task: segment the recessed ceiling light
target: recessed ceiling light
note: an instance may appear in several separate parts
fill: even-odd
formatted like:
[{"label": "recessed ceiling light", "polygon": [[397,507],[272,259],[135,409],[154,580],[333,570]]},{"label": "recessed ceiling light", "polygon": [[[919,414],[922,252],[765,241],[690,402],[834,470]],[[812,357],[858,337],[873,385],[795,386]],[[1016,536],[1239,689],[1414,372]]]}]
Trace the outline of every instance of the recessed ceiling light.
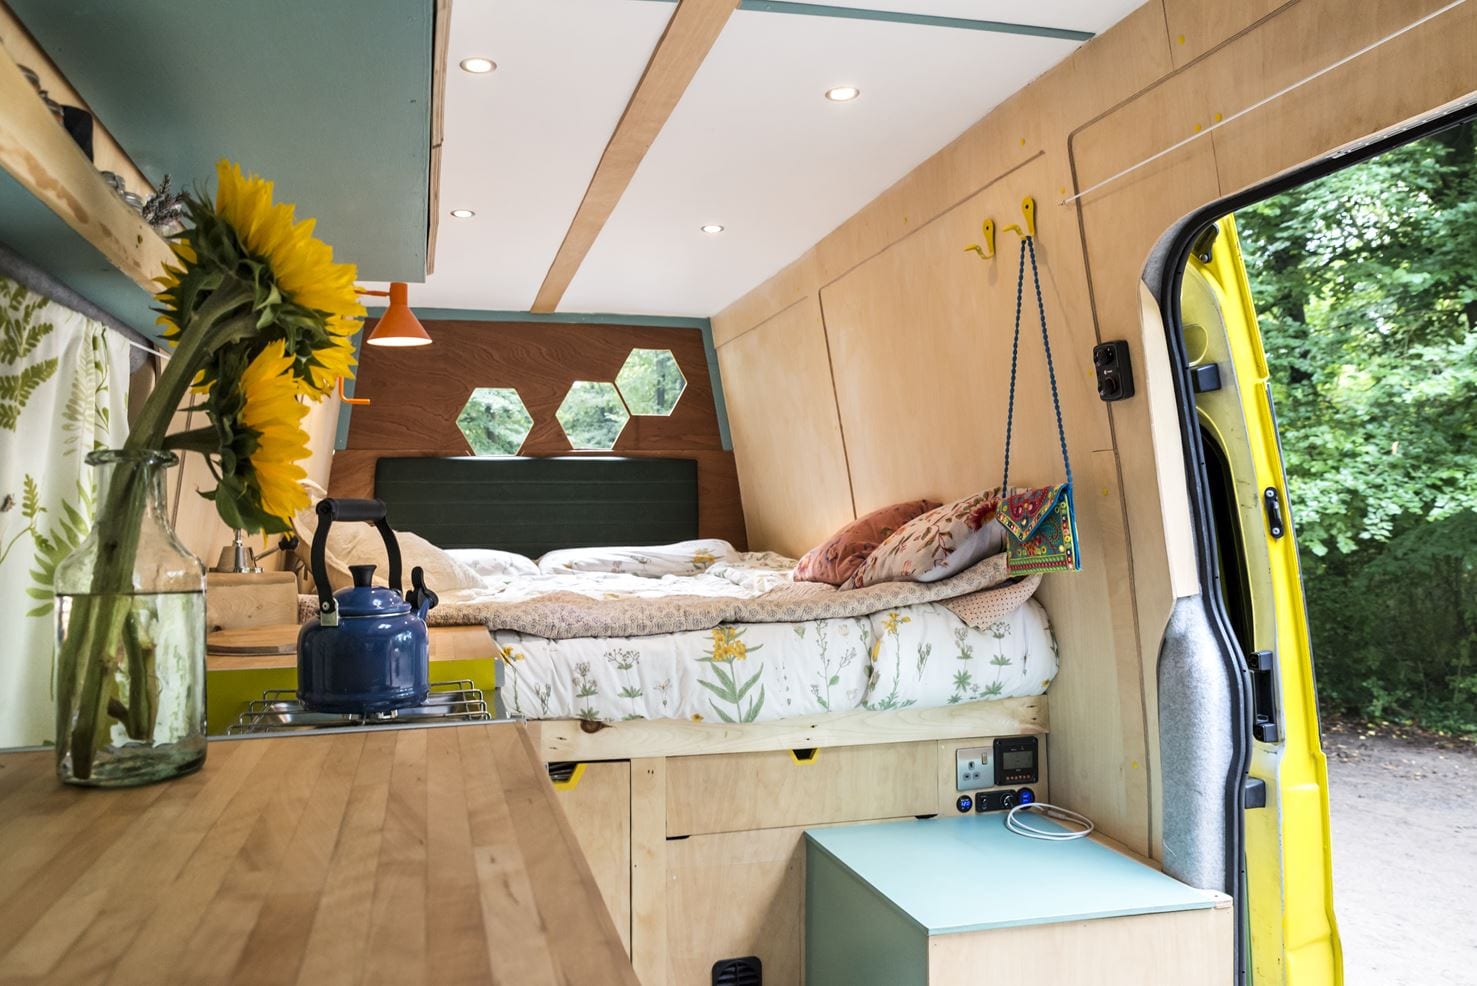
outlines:
[{"label": "recessed ceiling light", "polygon": [[723,232],[725,228],[723,225],[715,224],[705,224],[701,227],[701,231],[708,234],[717,234]]},{"label": "recessed ceiling light", "polygon": [[853,86],[838,86],[830,89],[825,92],[826,99],[836,102],[843,102],[855,100],[860,94],[860,89]]},{"label": "recessed ceiling light", "polygon": [[460,61],[461,70],[474,74],[485,74],[494,71],[497,67],[495,61],[482,57],[470,57]]},{"label": "recessed ceiling light", "polygon": [[464,219],[475,217],[475,212],[468,209],[454,209],[450,211],[450,215],[455,218]]}]

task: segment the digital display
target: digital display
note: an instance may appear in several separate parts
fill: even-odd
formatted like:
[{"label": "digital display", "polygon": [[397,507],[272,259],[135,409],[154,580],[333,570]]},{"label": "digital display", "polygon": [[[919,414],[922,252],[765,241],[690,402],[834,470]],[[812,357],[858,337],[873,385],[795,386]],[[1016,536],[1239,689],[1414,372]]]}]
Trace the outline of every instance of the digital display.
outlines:
[{"label": "digital display", "polygon": [[1029,769],[1034,765],[1035,757],[1034,751],[1006,751],[1001,754],[1002,765],[1005,770],[1012,770]]}]

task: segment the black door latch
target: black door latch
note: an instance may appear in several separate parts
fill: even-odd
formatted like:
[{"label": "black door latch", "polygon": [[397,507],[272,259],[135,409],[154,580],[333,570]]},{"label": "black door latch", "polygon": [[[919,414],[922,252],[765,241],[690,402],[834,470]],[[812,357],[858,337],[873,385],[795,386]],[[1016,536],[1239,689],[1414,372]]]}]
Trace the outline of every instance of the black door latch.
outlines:
[{"label": "black door latch", "polygon": [[1280,499],[1276,488],[1268,486],[1263,493],[1263,499],[1269,533],[1275,539],[1279,539],[1285,534],[1285,527]]}]

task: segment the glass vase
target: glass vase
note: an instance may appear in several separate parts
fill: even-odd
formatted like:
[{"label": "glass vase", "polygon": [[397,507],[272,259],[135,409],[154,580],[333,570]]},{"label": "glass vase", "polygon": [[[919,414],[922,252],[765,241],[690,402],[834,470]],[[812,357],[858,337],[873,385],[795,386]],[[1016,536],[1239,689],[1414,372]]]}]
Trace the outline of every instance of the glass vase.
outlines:
[{"label": "glass vase", "polygon": [[143,784],[194,772],[206,757],[204,566],[177,538],[168,518],[164,488],[165,469],[179,461],[173,453],[154,450],[104,450],[91,453],[86,461],[98,470],[98,511],[88,536],[56,569],[54,581],[58,643],[56,669],[56,758],[58,775],[65,783],[114,788]]}]

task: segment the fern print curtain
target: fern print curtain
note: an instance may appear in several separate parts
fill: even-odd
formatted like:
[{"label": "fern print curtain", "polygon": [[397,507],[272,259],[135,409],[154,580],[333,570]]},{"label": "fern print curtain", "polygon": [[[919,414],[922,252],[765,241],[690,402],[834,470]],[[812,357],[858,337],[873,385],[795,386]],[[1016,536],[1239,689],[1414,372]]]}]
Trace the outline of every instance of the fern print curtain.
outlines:
[{"label": "fern print curtain", "polygon": [[53,676],[54,634],[50,580],[57,563],[73,549],[90,527],[96,490],[93,469],[82,460],[92,449],[119,447],[127,434],[126,408],[129,367],[128,345],[102,325],[0,276],[0,618],[0,747],[38,744],[53,739]]}]

